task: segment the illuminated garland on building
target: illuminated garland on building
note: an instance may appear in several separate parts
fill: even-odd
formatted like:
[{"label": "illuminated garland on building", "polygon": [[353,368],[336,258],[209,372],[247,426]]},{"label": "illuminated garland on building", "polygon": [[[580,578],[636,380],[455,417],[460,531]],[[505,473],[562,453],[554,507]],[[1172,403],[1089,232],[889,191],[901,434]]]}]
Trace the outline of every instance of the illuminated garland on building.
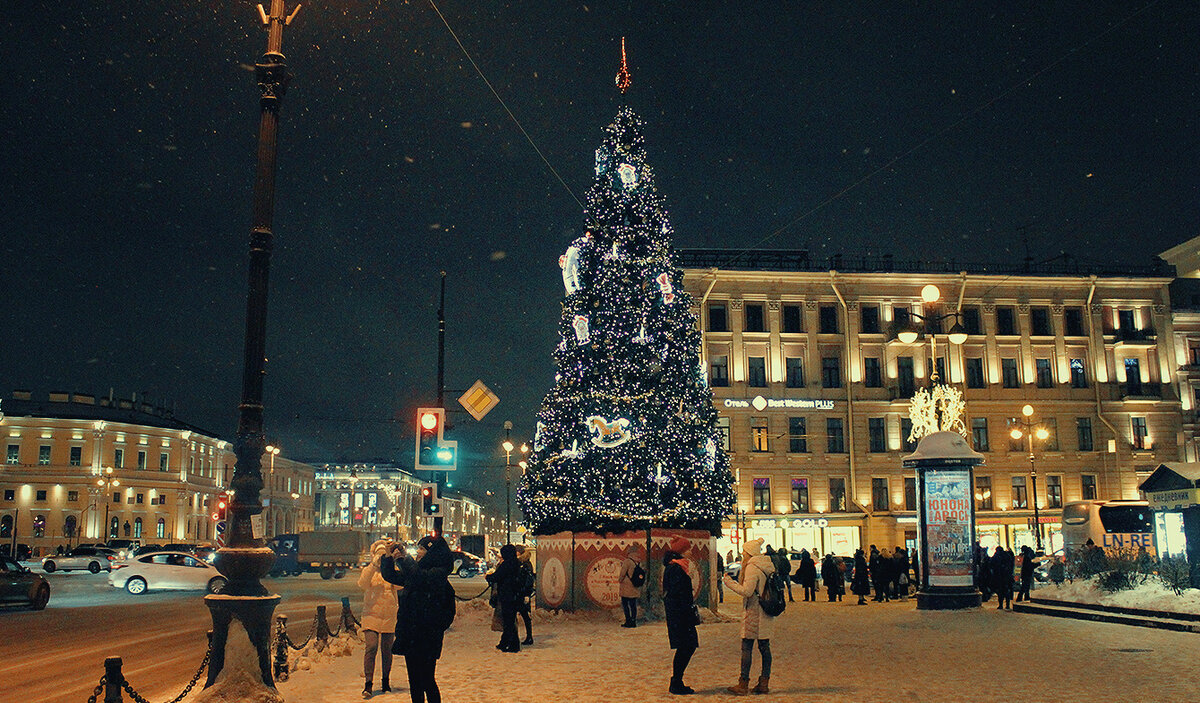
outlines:
[{"label": "illuminated garland on building", "polygon": [[673,263],[670,245],[672,230],[643,147],[640,120],[628,107],[621,107],[596,155],[595,180],[586,197],[586,233],[570,243],[561,259],[565,294],[560,317],[560,341],[552,354],[556,365],[555,384],[545,397],[538,415],[538,432],[517,497],[531,530],[539,535],[568,529],[607,532],[656,526],[696,528],[716,532],[733,505],[733,478],[716,423],[717,413],[700,362],[700,336],[680,271]]}]

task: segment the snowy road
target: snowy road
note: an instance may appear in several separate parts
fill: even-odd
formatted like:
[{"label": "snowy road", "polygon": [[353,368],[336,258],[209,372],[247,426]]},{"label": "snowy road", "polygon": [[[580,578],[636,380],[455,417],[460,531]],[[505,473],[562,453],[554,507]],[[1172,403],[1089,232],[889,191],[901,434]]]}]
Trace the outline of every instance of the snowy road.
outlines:
[{"label": "snowy road", "polygon": [[[200,592],[160,592],[134,596],[108,585],[107,573],[70,572],[46,575],[53,592],[48,608],[40,613],[22,609],[0,609],[0,652],[0,687],[4,701],[34,701],[49,703],[84,703],[103,673],[103,660],[109,656],[122,656],[124,674],[138,692],[152,701],[171,700],[181,691],[199,666],[205,651],[205,634],[212,625]],[[276,612],[287,614],[292,625],[290,632],[299,639],[307,635],[317,605],[328,605],[332,627],[336,629],[341,597],[349,595],[356,614],[361,610],[361,594],[355,584],[357,572],[339,580],[322,581],[317,575],[265,580],[266,587],[284,598]],[[454,581],[463,595],[475,595],[486,585],[480,577]]]}]

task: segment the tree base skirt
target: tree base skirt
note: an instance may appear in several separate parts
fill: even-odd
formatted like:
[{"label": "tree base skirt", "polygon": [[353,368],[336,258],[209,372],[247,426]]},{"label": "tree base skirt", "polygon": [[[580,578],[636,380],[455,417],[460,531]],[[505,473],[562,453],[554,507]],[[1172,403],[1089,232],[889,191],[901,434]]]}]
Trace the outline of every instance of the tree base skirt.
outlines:
[{"label": "tree base skirt", "polygon": [[648,555],[643,564],[647,574],[639,600],[639,615],[658,619],[662,613],[662,559],[670,541],[676,537],[684,537],[693,545],[688,558],[688,570],[693,582],[693,593],[698,607],[707,608],[716,603],[716,540],[708,531],[665,528],[602,534],[590,532],[563,532],[535,537],[537,579],[536,606],[543,609],[571,611],[609,611],[621,608],[619,580],[626,552],[635,545],[640,546]]}]

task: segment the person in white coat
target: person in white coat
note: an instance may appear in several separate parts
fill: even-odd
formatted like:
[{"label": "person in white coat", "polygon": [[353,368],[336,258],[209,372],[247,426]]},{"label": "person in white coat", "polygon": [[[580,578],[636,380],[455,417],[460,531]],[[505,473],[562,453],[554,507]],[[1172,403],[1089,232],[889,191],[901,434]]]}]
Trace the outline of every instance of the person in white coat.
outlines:
[{"label": "person in white coat", "polygon": [[373,694],[373,680],[376,652],[381,651],[382,692],[390,692],[389,678],[392,662],[392,645],[394,640],[397,617],[397,592],[400,588],[382,579],[380,572],[380,560],[386,549],[387,540],[377,540],[371,547],[372,560],[363,569],[357,584],[363,592],[362,628],[364,633],[364,683],[363,698],[368,700]]},{"label": "person in white coat", "polygon": [[[772,661],[770,639],[773,633],[775,617],[766,614],[758,602],[776,569],[771,557],[761,554],[763,539],[747,541],[743,550],[740,574],[737,582],[727,575],[724,579],[725,588],[743,597],[743,615],[741,633],[741,669],[738,683],[728,689],[732,693],[744,695],[750,692],[761,694],[768,693]],[[762,661],[762,670],[759,680],[753,689],[749,689],[749,678],[755,640],[757,641]]]}]

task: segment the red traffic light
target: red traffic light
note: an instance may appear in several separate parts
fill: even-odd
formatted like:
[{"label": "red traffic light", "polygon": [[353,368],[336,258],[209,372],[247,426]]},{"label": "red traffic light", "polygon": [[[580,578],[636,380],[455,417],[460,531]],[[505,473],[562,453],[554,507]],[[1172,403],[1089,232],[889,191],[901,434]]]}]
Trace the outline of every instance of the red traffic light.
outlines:
[{"label": "red traffic light", "polygon": [[422,489],[422,494],[425,496],[430,496],[432,493],[432,489],[431,489],[427,487]]},{"label": "red traffic light", "polygon": [[427,412],[422,414],[420,421],[422,427],[427,430],[432,430],[437,427],[439,420],[438,416],[434,413]]}]

